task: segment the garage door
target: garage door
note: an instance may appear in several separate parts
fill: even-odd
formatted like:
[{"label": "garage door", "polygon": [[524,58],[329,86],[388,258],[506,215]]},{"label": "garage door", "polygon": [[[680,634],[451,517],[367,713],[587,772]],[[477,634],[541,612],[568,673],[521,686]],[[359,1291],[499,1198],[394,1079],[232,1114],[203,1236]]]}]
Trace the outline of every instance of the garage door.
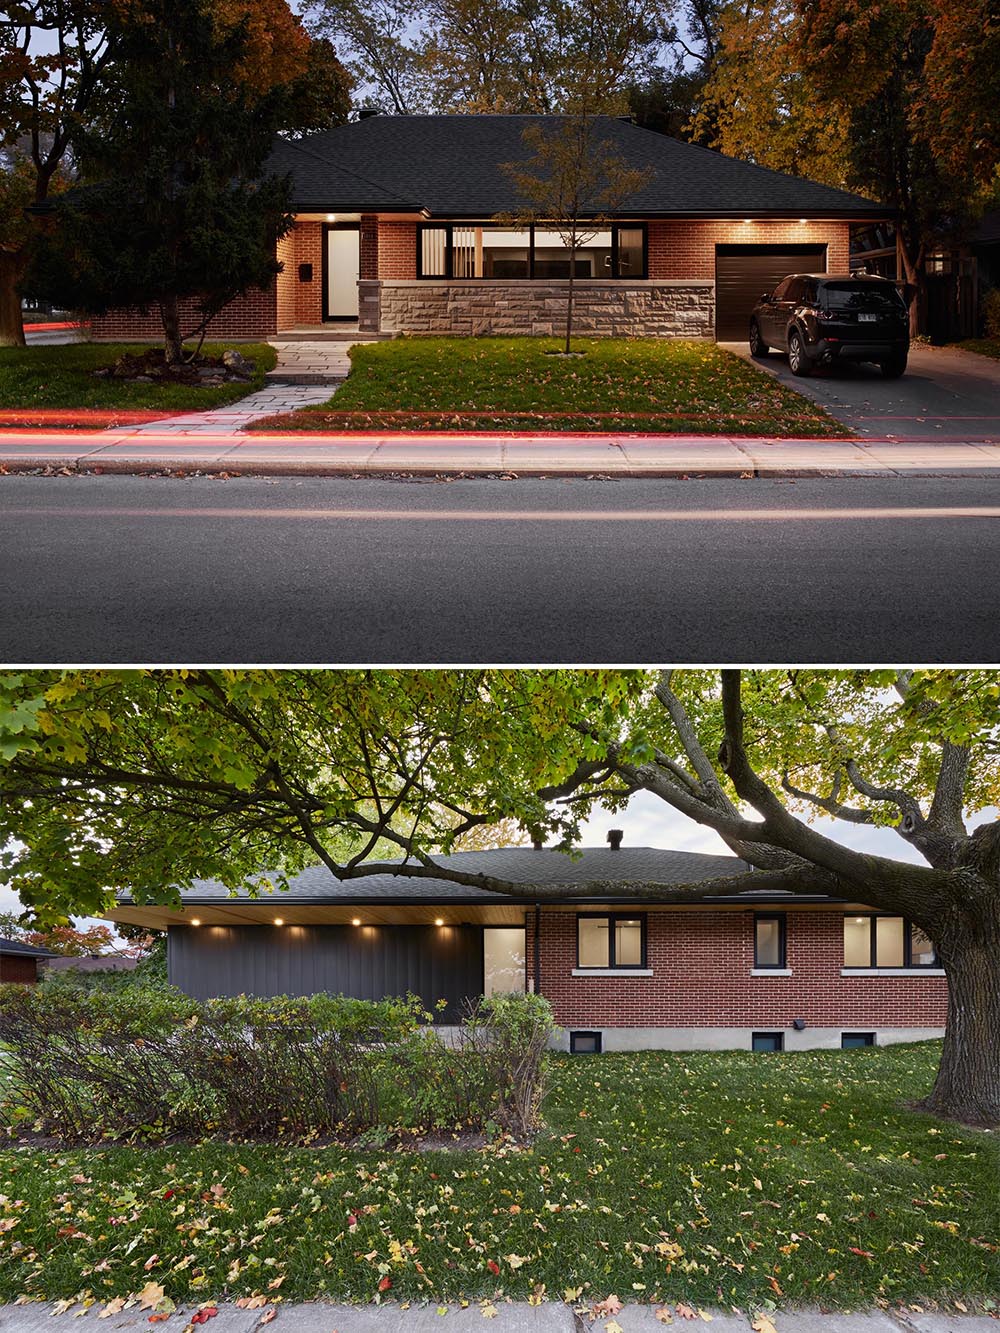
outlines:
[{"label": "garage door", "polygon": [[763,292],[772,290],[783,277],[796,272],[826,272],[826,245],[787,245],[783,246],[717,245],[716,250],[716,338],[720,341],[742,341],[748,337],[749,314]]}]

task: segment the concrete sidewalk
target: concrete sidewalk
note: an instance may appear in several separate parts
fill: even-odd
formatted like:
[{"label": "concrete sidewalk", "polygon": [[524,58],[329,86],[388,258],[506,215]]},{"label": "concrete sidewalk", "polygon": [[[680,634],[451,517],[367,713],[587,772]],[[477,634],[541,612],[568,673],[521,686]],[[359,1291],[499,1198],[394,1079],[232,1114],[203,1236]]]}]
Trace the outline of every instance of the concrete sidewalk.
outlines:
[{"label": "concrete sidewalk", "polygon": [[43,469],[137,473],[172,471],[265,475],[461,475],[677,477],[704,475],[736,477],[813,476],[1000,476],[1000,442],[921,440],[779,440],[762,438],[613,435],[563,436],[548,435],[424,434],[392,435],[383,433],[316,435],[299,433],[240,435],[224,430],[183,433],[153,427],[94,432],[29,430],[0,432],[0,467],[10,472]]},{"label": "concrete sidewalk", "polygon": [[[200,1326],[202,1333],[254,1333],[271,1309],[276,1333],[306,1333],[475,1333],[575,1333],[590,1328],[601,1332],[617,1324],[623,1333],[660,1333],[668,1325],[651,1305],[626,1304],[617,1314],[592,1316],[591,1311],[549,1301],[539,1304],[473,1302],[467,1306],[430,1304],[354,1306],[322,1302],[271,1306],[250,1311],[225,1302],[217,1305],[218,1314]],[[999,1333],[1000,1321],[988,1316],[876,1311],[848,1314],[823,1313],[817,1310],[774,1311],[769,1314],[777,1333]],[[48,1303],[0,1307],[0,1333],[53,1333],[54,1304]],[[135,1303],[131,1308],[102,1319],[97,1327],[110,1333],[150,1331],[149,1310],[140,1311]],[[722,1311],[709,1313],[713,1333],[752,1333],[750,1319]],[[181,1333],[199,1306],[193,1305],[179,1310],[159,1325],[166,1333]],[[685,1328],[695,1331],[706,1327],[703,1318],[682,1319],[671,1305],[663,1307],[676,1331]],[[95,1322],[102,1307],[99,1302],[86,1311],[78,1305],[56,1317],[72,1321],[75,1314]]]}]

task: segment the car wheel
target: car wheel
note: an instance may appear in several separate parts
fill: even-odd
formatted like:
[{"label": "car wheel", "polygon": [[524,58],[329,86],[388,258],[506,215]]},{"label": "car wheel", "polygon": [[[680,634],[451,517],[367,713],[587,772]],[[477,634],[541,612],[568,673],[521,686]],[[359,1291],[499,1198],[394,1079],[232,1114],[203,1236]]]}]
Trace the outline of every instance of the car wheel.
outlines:
[{"label": "car wheel", "polygon": [[788,353],[789,367],[793,375],[801,377],[807,376],[811,369],[811,364],[803,346],[801,336],[797,330],[793,329],[788,336]]},{"label": "car wheel", "polygon": [[907,357],[905,353],[901,355],[896,355],[880,362],[880,367],[883,378],[888,379],[893,379],[901,377],[905,373],[907,362]]},{"label": "car wheel", "polygon": [[768,355],[769,351],[769,346],[762,338],[758,322],[752,319],[750,326],[749,341],[749,346],[750,352],[753,357],[764,357]]}]

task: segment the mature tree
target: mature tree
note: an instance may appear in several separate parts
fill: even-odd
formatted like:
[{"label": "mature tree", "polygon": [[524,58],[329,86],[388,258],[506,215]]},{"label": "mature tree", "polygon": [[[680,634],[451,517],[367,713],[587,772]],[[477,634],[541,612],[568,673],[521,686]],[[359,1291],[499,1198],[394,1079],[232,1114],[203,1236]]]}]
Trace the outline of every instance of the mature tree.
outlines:
[{"label": "mature tree", "polygon": [[[224,304],[253,287],[265,288],[276,272],[275,241],[288,228],[289,182],[265,172],[275,131],[294,128],[299,113],[309,126],[329,121],[329,102],[308,94],[309,39],[284,0],[115,0],[108,22],[109,59],[103,94],[92,107],[89,123],[73,136],[84,182],[50,205],[45,236],[31,276],[38,293],[68,293],[80,308],[96,313],[115,306],[157,307],[162,319],[166,361],[180,361],[184,339],[201,333]],[[197,308],[188,328],[182,326],[182,304],[187,299]]]},{"label": "mature tree", "polygon": [[85,116],[100,86],[108,56],[104,30],[108,6],[99,0],[13,0],[0,15],[0,347],[25,344],[19,289],[30,261],[35,229],[26,207],[42,205],[66,173],[66,161],[72,134]]},{"label": "mature tree", "polygon": [[525,205],[511,218],[500,219],[524,226],[537,222],[557,232],[567,252],[569,263],[566,306],[564,354],[570,355],[573,324],[575,274],[578,251],[611,225],[611,217],[648,182],[650,172],[630,167],[610,140],[602,138],[602,121],[584,109],[565,117],[554,127],[548,121],[528,125],[521,136],[531,155],[522,162],[503,165]]},{"label": "mature tree", "polygon": [[625,111],[628,87],[647,72],[662,40],[660,0],[315,0],[311,10],[316,30],[342,42],[353,74],[374,100],[398,114],[437,111],[513,113],[560,112],[579,93],[583,71],[593,80],[592,100],[602,99],[607,110]]},{"label": "mature tree", "polygon": [[847,116],[830,117],[828,102],[816,98],[812,80],[802,71],[798,53],[802,21],[793,0],[734,0],[723,8],[718,17],[718,44],[694,120],[695,129],[703,141],[729,155],[746,159],[775,170],[804,176],[843,189],[850,180]]},{"label": "mature tree", "polygon": [[[748,889],[829,895],[908,917],[932,939],[949,982],[949,1012],[941,1065],[926,1108],[973,1123],[1000,1124],[1000,824],[991,818],[970,829],[968,815],[1000,800],[1000,677],[997,672],[855,671],[626,673],[608,672],[112,672],[22,673],[0,681],[5,710],[0,716],[0,833],[14,886],[34,913],[99,912],[115,885],[126,886],[138,902],[178,902],[178,890],[205,875],[239,888],[266,867],[274,882],[317,859],[342,881],[385,872],[404,878],[442,878],[503,893],[523,893],[524,886],[434,860],[468,830],[506,817],[570,847],[595,800],[618,807],[642,790],[719,834],[754,869],[686,885],[605,881],[573,886],[574,895],[683,903]],[[922,864],[854,850],[808,824],[816,812],[853,824],[885,825],[921,855]],[[382,839],[400,849],[401,861],[373,861],[367,853]],[[563,897],[566,885],[538,882],[531,890],[541,903]],[[330,849],[346,834],[357,851],[339,858]]]}]

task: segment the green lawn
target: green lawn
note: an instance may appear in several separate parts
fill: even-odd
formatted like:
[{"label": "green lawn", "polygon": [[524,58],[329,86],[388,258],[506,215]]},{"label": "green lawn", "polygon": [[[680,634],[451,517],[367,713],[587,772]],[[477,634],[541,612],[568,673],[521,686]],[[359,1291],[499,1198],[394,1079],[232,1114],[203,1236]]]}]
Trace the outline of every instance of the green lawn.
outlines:
[{"label": "green lawn", "polygon": [[573,347],[584,355],[567,359],[547,354],[559,348],[558,340],[537,338],[411,338],[353,347],[351,376],[329,403],[255,424],[254,429],[288,428],[306,430],[369,429],[539,429],[561,431],[656,431],[673,433],[843,436],[849,432],[820,408],[760,370],[710,342],[663,339],[576,339]]},{"label": "green lawn", "polygon": [[57,1151],[16,1147],[0,1152],[0,1299],[127,1296],[153,1279],[176,1301],[272,1293],[286,1300],[323,1297],[370,1301],[386,1276],[391,1299],[525,1298],[543,1283],[547,1300],[582,1287],[582,1299],[660,1300],[756,1308],[799,1303],[851,1307],[881,1301],[990,1303],[1000,1292],[1000,1139],[909,1112],[900,1098],[923,1094],[931,1081],[939,1049],[932,1043],[909,1047],[763,1056],[740,1053],[653,1053],[551,1058],[545,1130],[530,1150],[430,1153],[213,1145]]},{"label": "green lawn", "polygon": [[955,344],[958,348],[996,359],[1000,359],[1000,338],[976,338],[962,341]]},{"label": "green lawn", "polygon": [[265,371],[274,366],[277,353],[267,344],[229,344],[221,342],[204,345],[205,353],[217,355],[231,345],[256,364],[256,375],[251,383],[207,387],[134,383],[93,377],[93,370],[113,363],[123,352],[136,350],[136,344],[77,343],[0,349],[0,408],[24,410],[61,408],[108,409],[154,409],[183,410],[218,407],[234,401],[262,386]]}]

